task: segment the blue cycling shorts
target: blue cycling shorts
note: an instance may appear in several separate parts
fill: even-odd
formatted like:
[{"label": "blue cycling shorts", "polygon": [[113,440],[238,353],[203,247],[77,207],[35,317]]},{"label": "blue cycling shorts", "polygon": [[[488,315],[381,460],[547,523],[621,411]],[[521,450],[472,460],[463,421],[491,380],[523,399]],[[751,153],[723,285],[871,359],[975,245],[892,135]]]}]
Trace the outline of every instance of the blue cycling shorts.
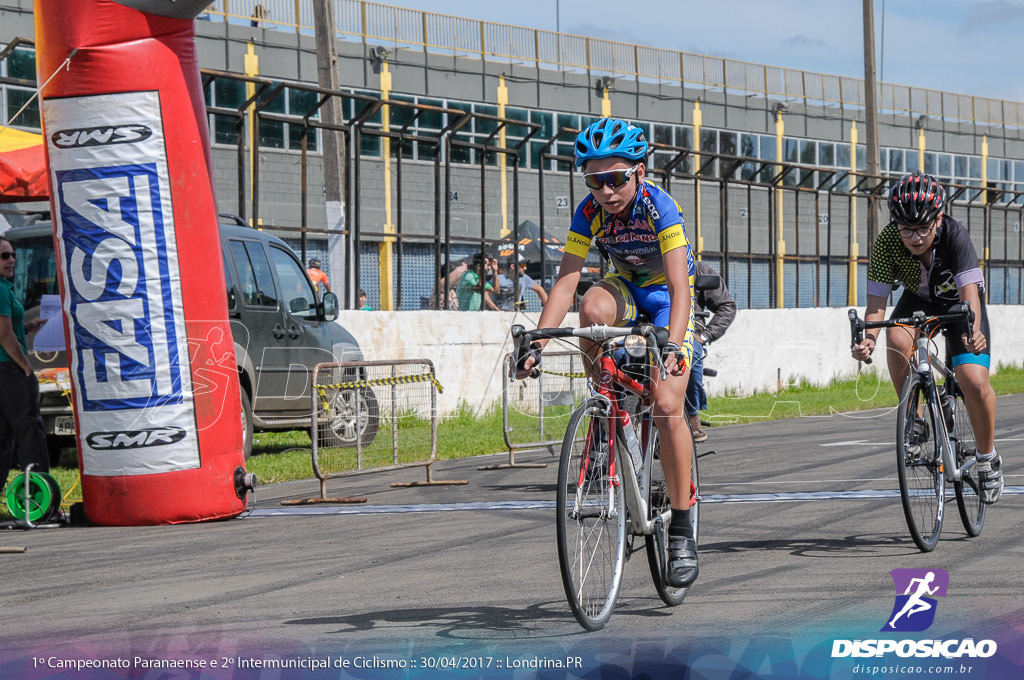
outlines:
[{"label": "blue cycling shorts", "polygon": [[[637,323],[641,312],[645,313],[654,325],[668,328],[670,319],[671,302],[667,284],[655,284],[642,287],[635,285],[619,275],[613,273],[606,276],[602,281],[620,294],[625,304],[624,314],[618,326],[629,326]],[[691,313],[685,338],[680,349],[683,353],[686,367],[692,366],[694,353],[694,325],[693,308],[691,304]],[[693,293],[691,280],[691,300]]]}]

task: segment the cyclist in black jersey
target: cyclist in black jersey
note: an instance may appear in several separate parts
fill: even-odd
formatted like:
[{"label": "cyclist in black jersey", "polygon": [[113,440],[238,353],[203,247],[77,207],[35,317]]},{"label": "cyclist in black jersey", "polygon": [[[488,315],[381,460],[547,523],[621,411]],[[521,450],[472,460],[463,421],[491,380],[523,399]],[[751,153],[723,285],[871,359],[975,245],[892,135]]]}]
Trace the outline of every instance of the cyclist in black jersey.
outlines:
[{"label": "cyclist in black jersey", "polygon": [[[999,499],[1003,486],[1001,462],[994,445],[996,398],[989,381],[990,335],[986,306],[983,299],[985,281],[974,246],[965,227],[943,211],[945,190],[933,176],[916,172],[900,179],[891,191],[888,204],[892,221],[879,234],[872,248],[867,279],[867,302],[864,317],[866,321],[880,321],[884,316],[887,299],[897,280],[906,287],[889,318],[906,317],[919,310],[931,314],[945,313],[952,304],[966,302],[975,315],[972,337],[966,337],[966,326],[959,332],[951,331],[949,339],[955,373],[964,393],[964,399],[976,439],[977,466],[983,502],[991,504]],[[898,395],[909,373],[909,361],[914,349],[915,331],[901,326],[887,329],[887,360],[890,376]],[[875,349],[878,329],[865,331],[864,341],[853,348],[852,355],[857,360],[866,360]]]}]

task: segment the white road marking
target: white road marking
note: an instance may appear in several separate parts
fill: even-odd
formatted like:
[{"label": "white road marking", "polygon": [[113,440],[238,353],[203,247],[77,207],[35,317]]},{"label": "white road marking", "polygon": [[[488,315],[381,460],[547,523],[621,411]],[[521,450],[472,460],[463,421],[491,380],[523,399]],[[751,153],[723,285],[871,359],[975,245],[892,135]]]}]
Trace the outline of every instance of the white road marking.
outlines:
[{"label": "white road marking", "polygon": [[[440,504],[424,504],[361,506],[296,506],[277,508],[258,508],[242,516],[257,518],[288,516],[310,516],[418,513],[466,511],[500,511],[549,510],[555,507],[555,501],[501,501]],[[881,490],[866,489],[866,490],[741,494],[728,495],[710,494],[701,496],[701,504],[738,503],[796,502],[819,501],[893,499],[899,498],[900,493],[897,489]],[[1002,496],[1024,495],[1024,486],[1006,486]],[[947,496],[952,500],[952,492]]]}]

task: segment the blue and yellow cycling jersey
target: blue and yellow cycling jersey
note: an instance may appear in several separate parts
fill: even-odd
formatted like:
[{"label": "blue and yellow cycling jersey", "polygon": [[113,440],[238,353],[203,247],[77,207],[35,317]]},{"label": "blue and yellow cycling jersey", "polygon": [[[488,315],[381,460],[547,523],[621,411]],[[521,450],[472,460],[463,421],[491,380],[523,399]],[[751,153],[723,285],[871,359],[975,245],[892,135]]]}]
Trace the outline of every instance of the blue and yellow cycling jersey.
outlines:
[{"label": "blue and yellow cycling jersey", "polygon": [[680,247],[686,247],[690,278],[695,275],[695,263],[684,232],[681,210],[676,201],[661,188],[645,180],[641,183],[632,208],[627,217],[607,214],[592,195],[588,195],[578,206],[573,217],[564,251],[585,259],[592,242],[596,242],[612,262],[617,273],[632,284],[639,287],[666,283],[663,254]]},{"label": "blue and yellow cycling jersey", "polygon": [[[566,243],[565,252],[585,259],[592,242],[596,242],[603,252],[611,261],[615,271],[608,274],[603,281],[619,293],[626,306],[618,325],[631,325],[637,321],[641,310],[647,313],[654,324],[667,327],[670,321],[671,303],[664,266],[664,254],[678,248],[684,248],[691,299],[696,271],[696,263],[684,232],[680,207],[670,195],[659,187],[646,181],[641,183],[628,217],[607,214],[591,194],[581,202],[574,215]],[[685,366],[691,365],[694,351],[694,311],[692,303],[687,328],[680,344]]]}]

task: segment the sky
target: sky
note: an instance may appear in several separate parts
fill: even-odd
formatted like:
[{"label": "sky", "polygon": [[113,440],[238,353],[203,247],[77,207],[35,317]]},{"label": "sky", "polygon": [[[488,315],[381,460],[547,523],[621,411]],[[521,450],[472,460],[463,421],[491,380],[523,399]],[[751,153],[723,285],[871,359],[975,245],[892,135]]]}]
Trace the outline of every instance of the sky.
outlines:
[{"label": "sky", "polygon": [[[581,35],[757,63],[858,78],[864,78],[863,3],[858,0],[636,0],[516,0],[512,3],[472,0],[380,0],[391,5],[482,20]],[[1021,45],[1024,28],[1024,0],[874,0],[877,81],[1024,102],[1024,50]]]}]

